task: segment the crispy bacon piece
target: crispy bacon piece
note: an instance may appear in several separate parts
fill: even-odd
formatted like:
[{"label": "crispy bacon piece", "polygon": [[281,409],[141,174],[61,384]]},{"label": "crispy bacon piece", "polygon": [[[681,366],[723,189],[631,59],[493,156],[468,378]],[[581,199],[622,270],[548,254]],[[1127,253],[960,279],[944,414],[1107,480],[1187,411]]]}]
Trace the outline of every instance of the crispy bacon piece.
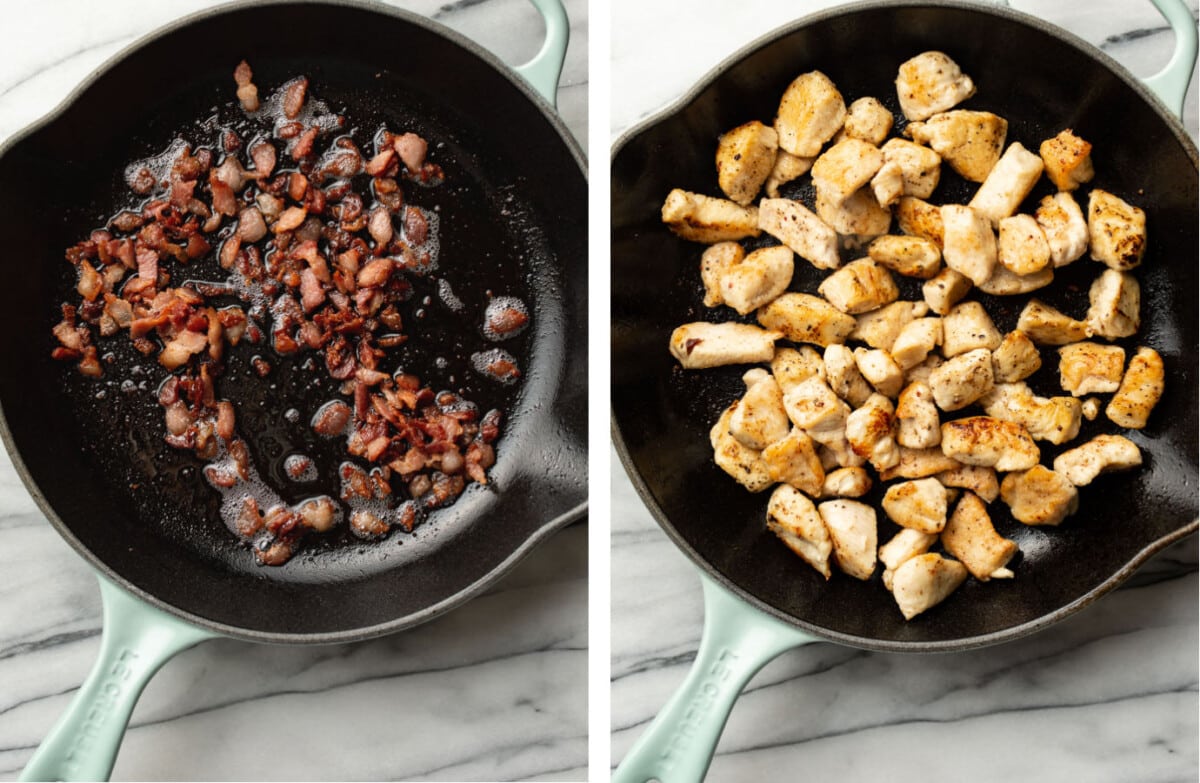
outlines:
[{"label": "crispy bacon piece", "polygon": [[393,142],[394,150],[409,171],[413,173],[419,172],[425,161],[428,146],[426,141],[415,133],[405,133],[395,138]]},{"label": "crispy bacon piece", "polygon": [[270,176],[276,164],[277,154],[274,145],[267,141],[263,141],[254,145],[250,150],[250,154],[255,166],[253,174],[257,178],[262,179]]},{"label": "crispy bacon piece", "polygon": [[301,114],[305,100],[309,82],[307,77],[300,77],[290,82],[286,87],[282,103],[284,115],[289,119],[294,120]]},{"label": "crispy bacon piece", "polygon": [[247,62],[243,59],[234,70],[234,78],[237,85],[237,97],[243,109],[247,112],[256,112],[259,108],[258,88],[252,81],[252,71]]}]

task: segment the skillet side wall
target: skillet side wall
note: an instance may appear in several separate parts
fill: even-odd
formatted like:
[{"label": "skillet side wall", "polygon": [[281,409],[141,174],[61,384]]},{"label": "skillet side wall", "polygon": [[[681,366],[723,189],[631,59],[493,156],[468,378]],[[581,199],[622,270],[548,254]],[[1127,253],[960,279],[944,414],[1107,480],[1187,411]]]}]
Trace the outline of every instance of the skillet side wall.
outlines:
[{"label": "skillet side wall", "polygon": [[[538,105],[487,61],[419,23],[350,6],[278,5],[236,10],[200,21],[151,42],[106,73],[61,116],[11,149],[0,162],[0,230],[9,240],[10,258],[23,266],[0,291],[0,322],[9,338],[0,342],[0,397],[12,440],[35,486],[30,488],[68,540],[100,567],[148,593],[150,599],[242,637],[333,641],[374,635],[426,620],[475,591],[529,543],[576,514],[586,498],[585,386],[586,382],[586,183],[581,162]],[[188,547],[163,533],[156,520],[141,519],[127,489],[108,483],[81,444],[75,417],[63,414],[62,376],[69,366],[47,360],[50,342],[45,336],[58,305],[54,286],[64,264],[61,251],[112,211],[113,202],[95,201],[79,211],[78,196],[123,170],[139,132],[176,94],[200,95],[177,120],[181,128],[211,113],[209,107],[232,96],[231,66],[244,57],[253,63],[260,89],[306,72],[316,93],[355,118],[355,106],[339,97],[365,95],[386,115],[389,105],[416,95],[479,161],[480,185],[494,193],[512,193],[526,232],[546,251],[526,262],[535,320],[524,386],[509,412],[492,488],[467,493],[457,505],[435,514],[437,524],[396,550],[400,533],[382,544],[298,557],[286,568],[265,572],[211,520],[185,520],[184,526],[208,526],[212,540]],[[202,53],[200,66],[177,66],[180,51]],[[286,20],[288,42],[260,31],[278,28]],[[478,275],[487,278],[486,249],[481,248]],[[336,29],[355,30],[354,36],[328,35]],[[160,428],[158,420],[133,425]]]},{"label": "skillet side wall", "polygon": [[[663,528],[701,566],[762,607],[799,625],[848,644],[887,649],[949,649],[1001,641],[1028,632],[1066,608],[1090,599],[1145,548],[1190,526],[1196,517],[1196,330],[1196,160],[1135,90],[1089,55],[1043,31],[997,15],[963,9],[890,7],[828,16],[779,37],[738,60],[680,109],[631,137],[612,160],[613,411],[626,465]],[[730,309],[703,309],[697,264],[704,246],[675,239],[658,220],[662,200],[674,186],[718,196],[713,159],[718,134],[753,118],[771,123],[779,97],[795,75],[816,68],[829,75],[848,101],[873,94],[898,114],[893,83],[900,62],[926,49],[946,50],[975,80],[979,93],[962,107],[995,111],[1010,120],[1009,138],[1035,150],[1040,141],[1068,126],[1093,143],[1097,176],[1092,185],[1108,189],[1147,209],[1151,248],[1137,273],[1142,285],[1142,329],[1135,340],[1121,341],[1129,354],[1139,342],[1155,346],[1167,361],[1168,389],[1147,430],[1128,435],[1142,448],[1148,465],[1134,473],[1110,475],[1081,491],[1080,511],[1057,530],[1030,529],[1012,521],[999,500],[990,509],[1000,531],[1020,542],[1016,579],[1004,584],[969,582],[935,611],[906,624],[877,578],[867,586],[838,574],[827,584],[781,545],[762,523],[768,494],[750,495],[712,464],[707,431],[722,409],[742,393],[741,367],[683,373],[665,349],[671,329],[686,321],[739,319]],[[1061,271],[1053,285],[1035,295],[1077,317],[1087,309],[1087,287],[1102,267],[1086,257]],[[1024,297],[983,300],[1002,330],[1012,329]],[[946,174],[932,201],[967,201],[975,187]],[[1057,387],[1057,358],[1048,349],[1032,385],[1042,395]],[[822,276],[798,258],[793,290],[814,291]],[[1082,430],[1075,444],[1113,426],[1102,419]],[[1050,187],[1044,181],[1020,210],[1028,213]],[[896,529],[880,512],[881,543]],[[902,298],[920,299],[919,287],[902,285]],[[1067,447],[1043,447],[1044,463]],[[867,500],[877,505],[882,493],[877,488]],[[747,246],[776,243],[767,237]]]}]

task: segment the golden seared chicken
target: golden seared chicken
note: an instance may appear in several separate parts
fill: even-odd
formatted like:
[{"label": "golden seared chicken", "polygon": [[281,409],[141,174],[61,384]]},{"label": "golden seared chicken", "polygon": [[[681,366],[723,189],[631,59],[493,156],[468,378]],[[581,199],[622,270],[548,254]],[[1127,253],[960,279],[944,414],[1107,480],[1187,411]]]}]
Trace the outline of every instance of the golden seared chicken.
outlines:
[{"label": "golden seared chicken", "polygon": [[949,56],[939,51],[927,51],[907,60],[900,66],[896,81],[896,87],[901,109],[907,119],[911,121],[923,120],[950,109],[975,94],[975,84]]},{"label": "golden seared chicken", "polygon": [[1078,435],[1082,417],[1082,406],[1080,401],[1072,397],[1057,397],[1045,398],[1034,395],[1025,382],[997,385],[979,401],[988,416],[1022,425],[1034,440],[1043,440],[1058,445],[1072,439]]},{"label": "golden seared chicken", "polygon": [[832,540],[821,517],[812,501],[801,492],[785,484],[779,486],[772,494],[768,503],[766,520],[768,528],[778,536],[788,548],[828,579],[831,575],[829,559],[833,549]]},{"label": "golden seared chicken", "polygon": [[884,207],[888,207],[898,202],[904,191],[904,183],[903,172],[898,163],[889,162],[884,164],[870,181],[870,188],[877,202]]},{"label": "golden seared chicken", "polygon": [[941,447],[934,447],[919,449],[900,447],[900,461],[896,466],[880,472],[880,478],[886,482],[896,478],[913,479],[924,478],[960,467],[962,463],[944,453]]},{"label": "golden seared chicken", "polygon": [[775,129],[756,120],[734,128],[720,137],[716,154],[716,162],[718,185],[729,199],[744,206],[753,202],[773,168],[778,147],[778,137]]},{"label": "golden seared chicken", "polygon": [[1031,375],[1041,367],[1041,357],[1038,348],[1023,331],[1014,330],[1004,336],[999,346],[992,351],[994,383],[1013,383],[1023,380]]},{"label": "golden seared chicken", "polygon": [[823,502],[818,507],[818,511],[832,538],[834,558],[842,571],[857,579],[866,580],[872,576],[876,563],[877,530],[876,513],[873,507],[854,500],[836,499]]},{"label": "golden seared chicken", "polygon": [[983,283],[991,277],[997,258],[996,237],[986,217],[966,206],[955,204],[948,204],[941,207],[941,213],[944,231],[943,244],[943,257],[947,266],[968,277],[976,285]]},{"label": "golden seared chicken", "polygon": [[897,404],[895,414],[898,424],[896,440],[901,446],[913,449],[922,449],[937,446],[940,442],[940,423],[938,410],[933,400],[932,391],[925,382],[916,381],[907,385],[900,393]]},{"label": "golden seared chicken", "polygon": [[981,292],[997,296],[1010,296],[1029,293],[1044,287],[1053,282],[1054,276],[1053,268],[1049,264],[1038,271],[1025,275],[1015,274],[1003,265],[998,263],[993,270],[992,276],[978,287]]},{"label": "golden seared chicken", "polygon": [[1021,425],[987,416],[974,416],[943,423],[942,428],[941,450],[948,457],[965,464],[989,467],[1001,472],[1027,470],[1038,464],[1040,451],[1030,435]]},{"label": "golden seared chicken", "polygon": [[748,324],[695,322],[680,326],[673,331],[669,343],[671,353],[685,369],[701,369],[732,364],[768,362],[774,353],[774,342],[781,336],[781,332],[765,330]]},{"label": "golden seared chicken", "polygon": [[999,223],[997,258],[999,264],[1014,274],[1021,276],[1030,275],[1046,268],[1050,262],[1050,249],[1044,233],[1033,216],[1024,214],[1003,217]]},{"label": "golden seared chicken", "polygon": [[1017,142],[1010,145],[991,170],[969,204],[974,211],[987,219],[993,227],[998,227],[1001,220],[1014,214],[1021,203],[1031,191],[1041,175],[1043,168],[1042,159]]},{"label": "golden seared chicken", "polygon": [[895,235],[885,235],[874,240],[868,248],[868,254],[871,259],[897,273],[902,275],[924,279],[929,279],[937,273],[941,265],[941,251],[938,245],[931,241],[922,237]]},{"label": "golden seared chicken", "polygon": [[873,388],[861,374],[853,351],[844,344],[835,344],[826,347],[823,357],[827,382],[836,394],[855,408],[861,406],[874,392]]},{"label": "golden seared chicken", "polygon": [[1013,572],[1005,567],[1019,550],[1017,543],[998,534],[993,525],[984,502],[973,493],[967,491],[959,501],[941,533],[941,542],[946,551],[964,564],[973,577],[985,582],[995,578],[1013,578]]},{"label": "golden seared chicken", "polygon": [[849,414],[845,423],[845,436],[855,454],[869,461],[878,472],[894,466],[899,463],[899,451],[893,437],[894,421],[894,407],[889,399],[877,393],[872,395],[862,406]]},{"label": "golden seared chicken", "polygon": [[822,355],[810,346],[803,345],[798,348],[777,348],[774,356],[770,361],[771,372],[785,393],[798,384],[812,377],[824,380],[826,376]]},{"label": "golden seared chicken", "polygon": [[723,241],[712,245],[704,251],[701,257],[700,269],[701,279],[705,289],[704,305],[711,308],[724,304],[720,283],[726,271],[745,257],[745,251],[739,243],[732,241]]},{"label": "golden seared chicken", "polygon": [[729,423],[739,404],[735,402],[725,411],[710,431],[710,442],[714,450],[714,462],[722,469],[750,492],[761,492],[774,484],[759,451],[747,447],[729,433]]},{"label": "golden seared chicken", "polygon": [[1063,389],[1076,397],[1094,393],[1113,393],[1119,388],[1125,365],[1125,350],[1119,346],[1084,341],[1059,347],[1059,366],[1060,382]]},{"label": "golden seared chicken", "polygon": [[1091,397],[1083,401],[1082,408],[1084,418],[1089,421],[1094,421],[1098,416],[1102,407],[1102,403],[1100,399],[1096,397]]},{"label": "golden seared chicken", "polygon": [[817,445],[804,431],[793,427],[786,436],[766,446],[762,451],[761,457],[772,480],[790,485],[815,497],[821,493],[826,478],[825,471],[816,452]]},{"label": "golden seared chicken", "polygon": [[1071,191],[1092,179],[1095,174],[1090,156],[1092,145],[1074,134],[1071,129],[1065,129],[1055,136],[1042,142],[1039,149],[1047,177],[1055,184],[1059,191]]},{"label": "golden seared chicken", "polygon": [[1056,457],[1053,464],[1055,471],[1062,475],[1076,487],[1088,485],[1101,473],[1129,469],[1142,465],[1142,456],[1138,446],[1128,439],[1120,435],[1100,434],[1082,445],[1064,452]]},{"label": "golden seared chicken", "polygon": [[903,527],[929,534],[937,534],[946,526],[949,490],[935,478],[925,478],[897,483],[889,487],[882,502],[883,509],[890,519]]},{"label": "golden seared chicken", "polygon": [[989,467],[966,465],[962,465],[955,469],[941,472],[937,474],[937,479],[945,486],[949,488],[961,488],[973,493],[987,503],[994,501],[999,495],[999,481],[995,470]]},{"label": "golden seared chicken", "polygon": [[941,410],[948,411],[960,410],[986,395],[993,388],[992,361],[991,352],[984,347],[951,358],[930,373],[929,383],[934,401]]},{"label": "golden seared chicken", "polygon": [[972,288],[972,281],[968,277],[949,267],[945,267],[922,285],[922,292],[924,300],[932,311],[943,316],[949,313],[952,309]]},{"label": "golden seared chicken", "polygon": [[934,349],[943,342],[943,320],[937,317],[926,317],[916,319],[905,325],[891,346],[890,353],[897,365],[905,371],[923,362]]},{"label": "golden seared chicken", "polygon": [[784,395],[784,406],[790,420],[818,442],[824,444],[840,436],[844,436],[847,418],[850,412],[849,406],[836,395],[823,380],[813,377],[795,386]]},{"label": "golden seared chicken", "polygon": [[719,288],[722,301],[743,316],[767,304],[786,291],[792,280],[794,270],[793,251],[784,244],[757,249],[745,255],[742,259],[733,261],[720,277]]},{"label": "golden seared chicken", "polygon": [[954,307],[942,318],[943,336],[943,355],[948,359],[970,351],[982,348],[993,350],[1001,345],[1003,337],[982,304],[976,301],[968,301]]},{"label": "golden seared chicken", "polygon": [[1106,416],[1120,426],[1135,429],[1144,429],[1151,412],[1160,399],[1164,389],[1164,366],[1161,356],[1153,348],[1139,347],[1132,358],[1119,387],[1105,410]]},{"label": "golden seared chicken", "polygon": [[779,198],[779,187],[784,185],[802,176],[810,170],[816,157],[804,157],[796,156],[781,149],[777,151],[775,160],[764,186],[764,191],[769,198]]},{"label": "golden seared chicken", "polygon": [[895,163],[900,167],[903,184],[903,195],[924,199],[929,198],[939,183],[941,170],[941,156],[928,147],[900,138],[893,138],[884,143],[880,149],[884,156],[885,165]]},{"label": "golden seared chicken", "polygon": [[843,127],[846,116],[846,107],[842,96],[832,81],[820,71],[813,71],[801,75],[791,82],[782,97],[774,123],[778,136],[779,148],[799,157],[816,157],[824,143],[830,139]]},{"label": "golden seared chicken", "polygon": [[848,339],[862,341],[874,348],[890,350],[904,327],[915,319],[924,316],[929,309],[923,302],[897,301],[880,308],[857,316],[855,326],[848,336]]},{"label": "golden seared chicken", "polygon": [[742,206],[731,201],[711,197],[674,188],[668,195],[661,210],[662,221],[678,236],[687,240],[709,244],[759,235],[758,208],[751,206]]},{"label": "golden seared chicken", "polygon": [[862,375],[878,393],[886,397],[894,399],[898,396],[904,384],[904,376],[903,371],[888,352],[881,349],[868,349],[860,347],[854,349],[853,355],[859,370]]},{"label": "golden seared chicken", "polygon": [[878,557],[879,561],[883,563],[885,569],[882,576],[882,580],[886,589],[892,590],[892,581],[895,570],[906,561],[918,555],[925,553],[939,539],[936,534],[924,533],[914,529],[903,528],[885,544],[879,548]]},{"label": "golden seared chicken", "polygon": [[869,183],[884,163],[883,154],[873,144],[854,138],[845,138],[831,146],[817,158],[811,170],[813,185],[836,203],[841,203]]},{"label": "golden seared chicken", "polygon": [[892,577],[892,592],[904,617],[910,619],[940,603],[964,582],[969,572],[964,565],[954,560],[947,559],[936,553],[925,553],[910,558],[896,569]]},{"label": "golden seared chicken", "polygon": [[840,263],[837,246],[837,233],[800,202],[787,199],[770,198],[761,200],[758,213],[758,226],[764,231],[778,239],[818,269],[836,269]]},{"label": "golden seared chicken", "polygon": [[1102,189],[1092,189],[1089,196],[1088,213],[1089,246],[1091,257],[1117,271],[1126,271],[1140,265],[1146,248],[1146,216],[1143,210]]},{"label": "golden seared chicken", "polygon": [[938,353],[931,353],[924,361],[908,369],[905,373],[905,383],[909,384],[920,381],[928,385],[933,370],[945,363],[945,361]]},{"label": "golden seared chicken", "polygon": [[818,287],[818,292],[828,301],[841,311],[851,315],[875,310],[896,300],[899,294],[897,286],[887,269],[869,258],[863,258],[851,262],[828,276]]},{"label": "golden seared chicken", "polygon": [[831,344],[844,342],[855,326],[855,318],[841,311],[820,297],[801,293],[785,293],[758,310],[757,321],[767,329],[776,330],[790,341],[810,343],[824,347]]},{"label": "golden seared chicken", "polygon": [[876,146],[884,142],[892,128],[894,119],[892,113],[875,97],[862,97],[852,102],[847,109],[847,113],[842,131],[845,137],[862,140]]},{"label": "golden seared chicken", "polygon": [[1056,526],[1078,509],[1078,492],[1075,486],[1062,474],[1038,464],[1025,471],[1009,473],[1001,483],[1001,498],[1007,504],[1014,519],[1028,525],[1045,525]]},{"label": "golden seared chicken", "polygon": [[856,498],[866,494],[871,489],[873,482],[867,470],[861,467],[844,467],[827,472],[819,496],[823,498],[839,497],[850,498]]},{"label": "golden seared chicken", "polygon": [[1129,273],[1105,269],[1092,284],[1089,290],[1089,307],[1085,320],[1095,335],[1113,339],[1135,335],[1140,326],[1140,287],[1135,277]]},{"label": "golden seared chicken", "polygon": [[1067,192],[1061,192],[1052,196],[1047,196],[1042,199],[1035,213],[1035,217],[1047,240],[1052,264],[1055,268],[1064,266],[1080,258],[1087,249],[1089,240],[1088,224],[1080,207],[1071,194]]},{"label": "golden seared chicken", "polygon": [[889,209],[880,205],[870,187],[860,189],[840,202],[834,196],[818,188],[814,204],[817,215],[839,234],[854,238],[859,243],[887,233],[890,227],[892,215]]},{"label": "golden seared chicken", "polygon": [[908,125],[905,132],[915,142],[926,144],[936,152],[961,176],[969,181],[983,183],[999,159],[1005,143],[1008,124],[1005,119],[989,112],[955,110],[935,115],[925,122],[913,122]]},{"label": "golden seared chicken", "polygon": [[941,249],[944,244],[944,227],[940,207],[929,203],[915,196],[902,196],[895,206],[895,214],[899,228],[904,234],[921,237],[932,241]]},{"label": "golden seared chicken", "polygon": [[1037,299],[1031,299],[1022,310],[1018,318],[1017,329],[1023,332],[1036,344],[1058,346],[1080,341],[1092,336],[1092,331],[1087,323],[1072,318]]},{"label": "golden seared chicken", "polygon": [[747,387],[740,404],[731,416],[729,424],[730,434],[747,447],[760,450],[788,435],[791,425],[783,405],[783,394],[775,379],[763,368],[755,368],[744,374],[743,379]]}]

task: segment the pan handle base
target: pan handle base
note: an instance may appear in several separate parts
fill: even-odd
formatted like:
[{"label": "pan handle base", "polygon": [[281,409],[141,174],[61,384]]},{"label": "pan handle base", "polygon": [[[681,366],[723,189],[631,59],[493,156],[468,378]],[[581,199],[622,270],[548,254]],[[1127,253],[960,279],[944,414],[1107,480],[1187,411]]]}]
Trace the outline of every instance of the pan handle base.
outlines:
[{"label": "pan handle base", "polygon": [[615,771],[612,780],[616,783],[679,783],[702,780],[707,772],[719,739],[735,701],[749,680],[768,662],[786,650],[820,640],[750,606],[702,574],[705,606],[705,624],[696,658],[684,682],[635,744]]},{"label": "pan handle base", "polygon": [[40,745],[22,772],[20,780],[107,780],[111,773],[120,744],[135,704],[148,681],[168,659],[180,651],[216,635],[211,632],[192,626],[135,598],[98,575],[103,605],[103,629],[98,660],[63,716]]},{"label": "pan handle base", "polygon": [[569,23],[562,0],[530,0],[543,17],[545,25],[545,39],[541,48],[528,62],[514,68],[552,107],[557,107],[556,94],[566,54],[569,37]]},{"label": "pan handle base", "polygon": [[1183,0],[1151,0],[1169,23],[1175,35],[1175,48],[1168,62],[1161,71],[1144,79],[1143,83],[1163,101],[1176,115],[1182,119],[1186,95],[1197,57],[1197,26]]}]

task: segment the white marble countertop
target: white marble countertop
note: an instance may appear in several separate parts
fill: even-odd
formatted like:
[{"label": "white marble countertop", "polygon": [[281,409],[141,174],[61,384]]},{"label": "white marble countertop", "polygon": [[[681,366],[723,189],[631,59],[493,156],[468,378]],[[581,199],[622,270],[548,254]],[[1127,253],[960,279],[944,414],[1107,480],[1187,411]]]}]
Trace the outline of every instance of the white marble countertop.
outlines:
[{"label": "white marble countertop", "polygon": [[[587,525],[578,524],[553,536],[486,594],[451,613],[416,629],[365,643],[316,648],[263,646],[225,640],[205,643],[176,657],[151,681],[137,708],[113,773],[116,780],[582,780],[587,775]],[[0,455],[0,778],[13,779],[69,701],[95,660],[100,630],[100,603],[94,575],[41,517],[5,455]],[[49,0],[4,6],[4,46],[0,48],[0,141],[46,113],[94,68],[136,38],[190,12],[217,4],[206,0],[132,1]],[[522,63],[541,46],[541,25],[533,6],[523,0],[417,0],[394,3],[434,18],[482,44],[510,64]],[[587,2],[566,0],[572,35],[558,98],[560,112],[576,139],[586,142]],[[272,732],[275,725],[288,725],[286,738]]]},{"label": "white marble countertop", "polygon": [[[1196,781],[1200,764],[1197,717],[1197,539],[1193,536],[1153,558],[1130,582],[1089,609],[1041,633],[1007,645],[961,654],[926,656],[871,653],[830,644],[812,645],[785,653],[756,675],[734,708],[708,776],[711,781],[766,781],[810,779],[913,781]],[[666,538],[640,501],[612,452],[612,760],[617,764],[683,679],[699,642],[704,612],[696,569]],[[740,46],[793,19],[835,4],[818,0],[693,1],[682,14],[678,5],[617,0],[613,5],[612,136],[660,110]],[[1171,51],[1171,35],[1149,0],[1012,0],[1012,7],[1052,21],[1098,46],[1141,77],[1157,71]],[[1197,133],[1197,83],[1192,81],[1184,123],[1194,139]],[[653,52],[653,79],[646,74],[649,52]]]}]

